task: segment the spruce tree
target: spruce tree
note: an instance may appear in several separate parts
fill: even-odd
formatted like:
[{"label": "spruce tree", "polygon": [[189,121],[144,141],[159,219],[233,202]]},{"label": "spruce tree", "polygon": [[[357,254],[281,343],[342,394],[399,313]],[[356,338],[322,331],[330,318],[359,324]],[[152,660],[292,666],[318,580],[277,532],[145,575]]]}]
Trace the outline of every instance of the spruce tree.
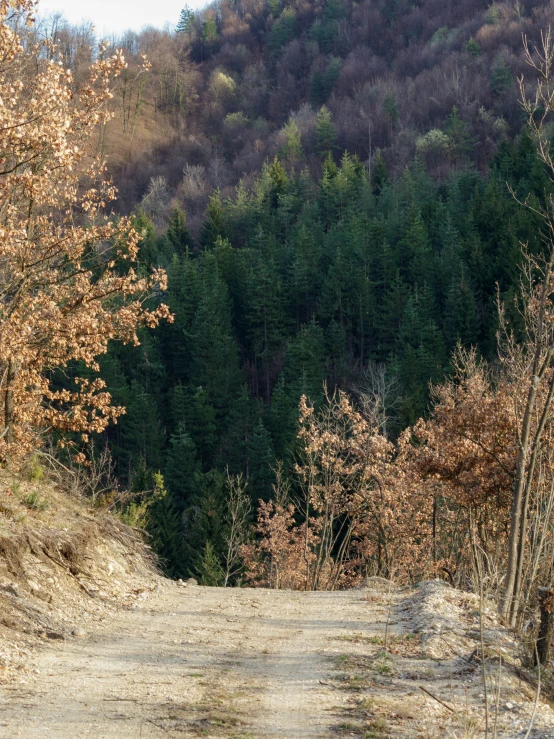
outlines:
[{"label": "spruce tree", "polygon": [[302,327],[296,338],[288,344],[284,372],[286,382],[291,397],[296,405],[303,394],[308,396],[312,402],[317,403],[323,396],[323,382],[325,378],[325,358],[324,337],[323,330],[313,319],[308,325]]},{"label": "spruce tree", "polygon": [[199,387],[191,394],[189,404],[184,421],[187,426],[190,430],[190,434],[198,446],[200,462],[204,469],[209,468],[214,459],[217,445],[217,412],[213,405],[209,402],[209,396],[207,391],[203,387]]},{"label": "spruce tree", "polygon": [[242,382],[239,366],[239,352],[232,325],[231,303],[227,287],[221,277],[213,255],[204,255],[200,262],[201,276],[201,295],[190,330],[190,374],[197,386],[202,386],[209,400],[221,418],[227,411]]},{"label": "spruce tree", "polygon": [[127,406],[126,413],[119,421],[121,442],[124,452],[121,461],[125,469],[133,468],[137,460],[141,457],[145,460],[147,467],[151,469],[161,469],[163,460],[163,431],[158,408],[152,396],[137,380],[132,380],[130,390],[130,400]]},{"label": "spruce tree", "polygon": [[399,115],[397,101],[393,92],[389,90],[384,98],[383,107],[383,111],[388,121],[389,129],[389,140],[392,142],[394,126],[396,125]]},{"label": "spruce tree", "polygon": [[210,541],[218,558],[222,558],[225,548],[224,534],[227,492],[225,475],[214,469],[203,475],[201,481],[201,485],[197,493],[189,502],[183,513],[185,562],[189,572],[194,575],[202,559],[202,553],[208,541]]},{"label": "spruce tree", "polygon": [[181,425],[178,432],[170,437],[169,448],[167,457],[165,478],[167,486],[171,492],[178,508],[182,511],[197,493],[201,484],[200,477],[200,463],[197,456],[196,447],[191,437],[184,429],[184,425]]},{"label": "spruce tree", "polygon": [[174,505],[170,494],[166,489],[162,475],[158,472],[153,475],[154,489],[148,511],[148,520],[146,528],[151,537],[150,541],[153,549],[157,555],[164,570],[168,575],[177,576],[184,574],[183,547],[183,534],[178,514]]},{"label": "spruce tree", "polygon": [[266,426],[271,433],[272,443],[277,459],[288,461],[295,443],[296,429],[298,414],[298,399],[296,394],[288,390],[283,376],[281,376],[273,392],[271,404],[266,413]]},{"label": "spruce tree", "polygon": [[194,25],[194,13],[191,8],[187,5],[185,5],[180,14],[179,20],[176,27],[176,33],[181,34],[189,34],[192,32]]},{"label": "spruce tree", "polygon": [[179,255],[183,254],[187,254],[191,244],[190,236],[187,228],[186,217],[184,213],[180,208],[175,208],[170,217],[167,232],[167,238],[174,252]]},{"label": "spruce tree", "polygon": [[331,113],[327,107],[323,105],[317,114],[315,132],[317,150],[322,156],[326,156],[334,151],[336,140],[336,131],[332,121]]},{"label": "spruce tree", "polygon": [[214,546],[210,540],[207,540],[205,544],[200,558],[196,566],[196,573],[199,579],[200,584],[204,586],[222,586],[224,581],[224,570]]},{"label": "spruce tree", "polygon": [[153,224],[143,211],[139,211],[137,215],[133,218],[133,226],[141,235],[141,239],[138,245],[139,247],[138,259],[139,263],[150,267],[155,266],[159,266],[160,251]]},{"label": "spruce tree", "polygon": [[266,429],[261,418],[259,418],[258,422],[254,428],[251,437],[248,447],[249,465],[249,474],[248,483],[250,491],[254,500],[262,499],[267,501],[271,498],[272,492],[272,486],[275,481],[274,469],[276,462],[271,437],[269,433]]},{"label": "spruce tree", "polygon": [[449,137],[451,150],[451,156],[454,163],[467,160],[471,153],[473,147],[473,143],[469,133],[469,126],[459,116],[459,112],[458,107],[454,106],[451,113],[448,117],[446,122],[445,131]]},{"label": "spruce tree", "polygon": [[200,234],[200,243],[205,248],[210,248],[215,245],[218,237],[226,238],[227,234],[225,208],[219,191],[217,191],[210,197],[206,211],[206,218]]},{"label": "spruce tree", "polygon": [[371,183],[372,189],[375,195],[380,195],[389,180],[388,171],[382,154],[379,150],[375,161],[372,165],[371,172]]},{"label": "spruce tree", "polygon": [[232,475],[242,473],[247,479],[249,475],[249,446],[258,410],[258,402],[250,397],[246,383],[241,388],[238,394],[233,400],[230,407],[227,425],[227,430],[222,440],[221,460],[220,465],[226,467]]}]

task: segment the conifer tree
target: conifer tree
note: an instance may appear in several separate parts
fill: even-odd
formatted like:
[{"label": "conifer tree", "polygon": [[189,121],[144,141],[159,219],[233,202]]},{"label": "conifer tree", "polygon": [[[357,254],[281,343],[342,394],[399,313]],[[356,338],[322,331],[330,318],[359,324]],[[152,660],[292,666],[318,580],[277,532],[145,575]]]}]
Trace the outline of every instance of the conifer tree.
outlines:
[{"label": "conifer tree", "polygon": [[167,458],[165,479],[167,486],[171,492],[179,510],[183,510],[198,491],[200,484],[200,463],[197,457],[196,447],[191,437],[185,430],[183,423],[176,433],[171,436]]},{"label": "conifer tree", "polygon": [[313,319],[308,325],[302,327],[296,338],[288,344],[286,361],[284,371],[287,385],[296,404],[301,396],[305,394],[315,402],[321,398],[323,391],[322,380],[325,376],[325,355],[323,330]]},{"label": "conifer tree", "polygon": [[336,140],[336,131],[332,121],[331,113],[327,107],[323,105],[317,114],[315,132],[317,149],[321,155],[326,156],[334,151]]},{"label": "conifer tree", "polygon": [[158,472],[153,475],[154,488],[151,501],[149,504],[147,530],[151,537],[151,545],[158,556],[163,569],[168,575],[177,576],[184,574],[183,543],[183,534],[178,514],[174,506],[170,493],[166,489],[162,475]]},{"label": "conifer tree", "polygon": [[290,167],[302,159],[304,155],[301,140],[300,132],[296,123],[293,119],[290,119],[282,130],[284,139],[284,143],[281,149],[280,154],[283,160],[287,161]]},{"label": "conifer tree", "polygon": [[142,264],[151,267],[159,266],[159,248],[154,227],[151,221],[142,210],[133,219],[133,225],[141,237],[138,243],[138,261]]},{"label": "conifer tree", "polygon": [[194,25],[194,13],[191,8],[187,5],[181,10],[179,19],[176,28],[176,33],[181,34],[189,34],[192,32]]},{"label": "conifer tree", "polygon": [[231,403],[227,425],[227,430],[222,443],[222,453],[225,464],[231,474],[243,474],[247,479],[249,476],[249,447],[256,417],[259,412],[256,400],[250,397],[248,387],[245,383]]},{"label": "conifer tree", "polygon": [[211,403],[220,415],[226,412],[241,383],[241,375],[239,367],[239,353],[232,326],[231,304],[227,287],[221,277],[215,260],[212,255],[205,255],[200,263],[202,288],[197,308],[190,329],[191,345],[190,372],[195,384],[204,388]]},{"label": "conifer tree", "polygon": [[225,211],[220,192],[216,191],[212,196],[211,194],[206,212],[206,218],[200,236],[200,242],[203,247],[213,247],[216,243],[218,237],[226,238],[227,234],[225,219]]},{"label": "conifer tree", "polygon": [[254,500],[261,499],[267,501],[271,498],[272,491],[272,487],[275,481],[274,469],[276,462],[271,437],[265,427],[261,418],[259,418],[258,422],[254,428],[248,445],[249,467],[249,474],[248,483],[250,491]]},{"label": "conifer tree", "polygon": [[288,460],[295,441],[296,426],[298,414],[297,409],[297,399],[296,394],[288,390],[283,376],[281,376],[274,390],[271,403],[266,416],[266,425],[271,434],[273,448],[277,459]]},{"label": "conifer tree", "polygon": [[217,444],[217,413],[209,398],[208,392],[201,386],[197,388],[189,388],[186,397],[185,413],[182,419],[182,423],[199,450],[199,459],[202,466],[205,471],[213,462]]},{"label": "conifer tree", "polygon": [[375,195],[380,195],[383,189],[389,180],[389,177],[387,168],[381,152],[379,150],[374,163],[371,169],[371,181],[372,189]]},{"label": "conifer tree", "polygon": [[126,413],[119,422],[121,429],[121,439],[126,459],[120,459],[124,465],[133,467],[136,460],[142,456],[149,468],[159,470],[162,466],[163,433],[157,406],[151,394],[135,379],[131,382],[130,393],[130,400]]},{"label": "conifer tree", "polygon": [[185,561],[191,575],[196,573],[202,559],[202,555],[209,540],[218,558],[222,558],[225,550],[224,531],[224,525],[226,510],[226,498],[227,492],[225,475],[220,471],[213,469],[203,475],[201,485],[198,492],[189,502],[183,514]]},{"label": "conifer tree", "polygon": [[196,573],[199,578],[200,584],[204,586],[222,586],[225,578],[224,570],[214,546],[210,540],[207,540],[196,568]]},{"label": "conifer tree", "polygon": [[394,93],[389,89],[384,99],[383,106],[383,110],[388,121],[389,129],[389,140],[392,141],[394,127],[398,120],[399,115],[397,102]]},{"label": "conifer tree", "polygon": [[461,161],[466,161],[471,153],[473,143],[469,134],[467,123],[460,119],[458,107],[454,106],[446,122],[445,130],[450,141],[451,156],[455,164]]},{"label": "conifer tree", "polygon": [[170,217],[167,232],[167,238],[174,252],[179,255],[186,254],[191,244],[191,239],[187,228],[186,217],[184,213],[180,208],[175,208]]}]

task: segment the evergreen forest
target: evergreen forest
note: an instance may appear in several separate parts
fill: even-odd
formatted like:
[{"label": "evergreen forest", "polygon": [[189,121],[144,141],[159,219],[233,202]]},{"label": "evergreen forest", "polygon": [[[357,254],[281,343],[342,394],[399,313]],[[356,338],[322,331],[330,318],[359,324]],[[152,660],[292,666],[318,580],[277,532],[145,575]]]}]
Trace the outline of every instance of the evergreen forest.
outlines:
[{"label": "evergreen forest", "polygon": [[116,401],[128,410],[105,434],[121,482],[150,491],[154,474],[161,471],[168,493],[149,510],[149,523],[168,572],[176,576],[197,574],[206,553],[223,555],[227,472],[244,475],[252,501],[271,499],[278,463],[289,473],[297,457],[298,404],[302,394],[321,404],[326,390],[339,388],[355,395],[371,389],[380,371],[391,386],[387,433],[394,437],[429,411],[429,384],[439,382],[451,372],[451,357],[456,345],[475,346],[484,358],[495,359],[498,297],[504,302],[518,325],[517,297],[521,274],[523,240],[530,251],[541,252],[537,219],[515,201],[530,194],[540,202],[551,185],[527,133],[501,145],[485,178],[469,166],[437,182],[418,158],[393,181],[378,156],[370,174],[355,156],[326,154],[317,182],[303,168],[296,174],[290,158],[303,156],[299,145],[265,164],[252,189],[239,188],[235,199],[212,195],[198,241],[190,236],[183,211],[173,210],[166,231],[159,236],[144,213],[134,217],[142,233],[140,264],[166,267],[169,287],[163,296],[176,320],[142,334],[140,347],[113,346],[100,371]]}]

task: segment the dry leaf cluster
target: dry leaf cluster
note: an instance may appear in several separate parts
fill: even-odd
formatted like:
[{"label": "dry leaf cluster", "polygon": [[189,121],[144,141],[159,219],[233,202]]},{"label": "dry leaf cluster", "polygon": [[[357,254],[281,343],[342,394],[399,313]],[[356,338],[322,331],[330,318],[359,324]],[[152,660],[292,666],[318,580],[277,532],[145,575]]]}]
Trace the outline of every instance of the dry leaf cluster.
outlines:
[{"label": "dry leaf cluster", "polygon": [[89,155],[91,140],[100,125],[108,119],[114,81],[127,67],[120,52],[108,56],[101,47],[85,81],[74,94],[71,75],[57,58],[56,48],[48,43],[24,43],[18,29],[33,22],[33,0],[0,0],[0,457],[19,456],[36,444],[38,435],[47,429],[79,432],[100,431],[123,411],[113,406],[101,380],[75,377],[69,389],[54,386],[52,371],[77,366],[98,370],[97,357],[105,353],[110,340],[138,343],[136,328],[143,323],[152,326],[169,315],[166,306],[151,310],[144,305],[148,295],[165,287],[165,274],[159,270],[148,276],[139,275],[134,267],[139,237],[127,219],[109,219],[105,212],[116,190],[106,178],[104,162]]}]

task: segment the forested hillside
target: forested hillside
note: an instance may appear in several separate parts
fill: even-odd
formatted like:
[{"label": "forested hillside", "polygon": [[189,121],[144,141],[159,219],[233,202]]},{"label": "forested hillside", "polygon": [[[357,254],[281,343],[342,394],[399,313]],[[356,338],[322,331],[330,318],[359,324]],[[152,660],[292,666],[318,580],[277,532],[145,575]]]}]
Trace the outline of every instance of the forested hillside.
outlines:
[{"label": "forested hillside", "polygon": [[[121,197],[111,212],[129,214],[138,233],[138,275],[167,271],[146,304],[152,312],[167,303],[174,319],[139,331],[140,345],[113,342],[97,366],[71,365],[76,375],[105,380],[115,406],[127,409],[85,453],[120,491],[100,498],[120,510],[127,521],[146,528],[168,574],[199,576],[206,585],[249,581],[277,587],[332,588],[358,581],[367,572],[409,580],[442,572],[467,586],[475,564],[475,541],[495,564],[499,589],[509,537],[527,536],[528,520],[549,520],[554,499],[545,487],[548,461],[519,464],[516,449],[529,372],[523,370],[537,340],[545,362],[542,380],[551,382],[550,353],[533,328],[547,309],[534,292],[543,278],[535,260],[547,255],[552,164],[549,153],[548,94],[524,111],[516,79],[526,71],[531,97],[541,70],[530,68],[521,34],[538,44],[554,13],[550,4],[381,0],[288,3],[222,0],[195,15],[185,6],[175,30],[150,29],[115,40],[129,61],[112,98],[113,119],[102,121],[95,144],[99,156],[106,156]],[[89,60],[92,29],[69,27],[57,19],[29,32],[54,38],[79,90]],[[529,541],[529,563],[518,574],[514,593],[546,571],[552,541]],[[531,488],[521,488],[524,528],[510,530],[510,489],[521,487],[523,466]],[[551,427],[532,411],[538,439]],[[67,375],[54,374],[55,388],[67,388]],[[540,394],[548,420],[552,393]],[[527,605],[517,602],[514,617]]]},{"label": "forested hillside", "polygon": [[[139,483],[145,471],[162,471],[173,501],[173,531],[177,533],[182,514],[188,511],[186,545],[195,553],[224,530],[225,471],[246,476],[253,500],[271,498],[277,460],[283,460],[288,470],[294,459],[299,400],[303,393],[316,403],[324,397],[323,383],[358,394],[376,393],[383,384],[389,388],[386,411],[392,436],[429,411],[428,383],[440,381],[450,369],[450,357],[457,343],[477,346],[486,357],[494,357],[497,289],[517,318],[512,303],[520,280],[521,240],[528,239],[530,250],[538,250],[536,219],[515,202],[506,185],[507,180],[523,195],[531,191],[540,199],[548,182],[527,135],[520,136],[514,144],[503,143],[486,178],[469,168],[437,183],[418,161],[391,183],[381,161],[371,183],[362,164],[345,153],[338,164],[328,157],[318,183],[305,172],[291,175],[279,160],[265,165],[251,192],[240,190],[235,201],[212,195],[199,243],[193,242],[186,229],[184,213],[174,210],[167,231],[159,238],[143,214],[136,221],[146,232],[139,251],[144,264],[162,264],[168,269],[167,301],[176,321],[142,337],[141,348],[116,347],[102,363],[102,373],[115,400],[127,407],[127,414],[106,432],[120,477]],[[180,557],[172,566],[180,573],[191,561]]]},{"label": "forested hillside", "polygon": [[[390,172],[399,176],[417,153],[434,176],[443,177],[471,162],[484,175],[502,139],[518,134],[524,119],[517,101],[516,78],[525,71],[521,40],[523,32],[534,42],[553,20],[552,5],[544,0],[511,0],[491,3],[487,0],[290,0],[221,0],[202,12],[185,14],[179,31],[151,29],[113,39],[113,47],[122,48],[129,65],[114,99],[115,119],[101,130],[99,149],[108,156],[119,190],[118,206],[129,212],[153,189],[148,207],[160,226],[173,197],[186,212],[195,235],[200,229],[207,200],[214,188],[231,197],[240,179],[250,187],[264,163],[298,140],[303,148],[296,167],[307,168],[316,180],[321,175],[321,158],[330,146],[338,159],[345,149],[371,167],[380,151]],[[70,28],[58,20],[43,23],[40,32],[55,39],[78,84],[94,47],[93,28]],[[330,114],[333,131],[331,138],[320,133]],[[139,74],[145,53],[152,67],[148,74]]]}]

